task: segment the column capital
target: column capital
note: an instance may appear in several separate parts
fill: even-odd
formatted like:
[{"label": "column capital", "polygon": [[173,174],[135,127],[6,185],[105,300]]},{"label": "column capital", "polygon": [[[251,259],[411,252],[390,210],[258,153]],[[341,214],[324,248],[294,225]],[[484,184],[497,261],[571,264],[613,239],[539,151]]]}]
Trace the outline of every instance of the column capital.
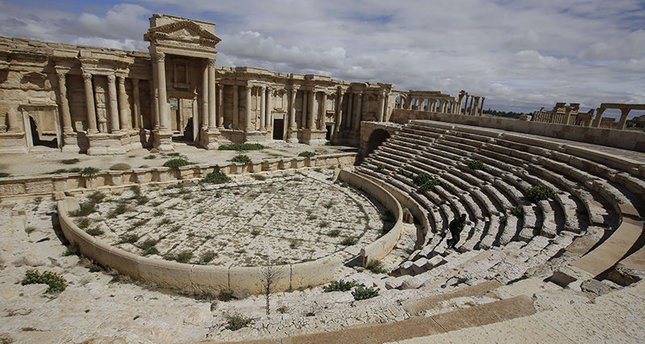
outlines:
[{"label": "column capital", "polygon": [[215,58],[207,58],[206,60],[208,68],[209,67],[215,67],[216,63],[216,62]]},{"label": "column capital", "polygon": [[152,57],[153,57],[154,61],[158,63],[164,62],[166,54],[163,52],[155,52]]},{"label": "column capital", "polygon": [[115,74],[113,73],[107,75],[107,78],[109,82],[114,83],[116,78]]},{"label": "column capital", "polygon": [[83,71],[82,76],[84,80],[89,80],[87,81],[91,80],[93,75],[89,72],[85,71]]}]

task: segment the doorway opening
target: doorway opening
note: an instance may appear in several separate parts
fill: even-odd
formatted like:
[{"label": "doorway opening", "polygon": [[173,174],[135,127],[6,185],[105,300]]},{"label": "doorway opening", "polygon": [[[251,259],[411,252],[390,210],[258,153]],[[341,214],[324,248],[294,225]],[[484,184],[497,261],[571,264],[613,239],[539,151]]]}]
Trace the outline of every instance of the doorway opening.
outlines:
[{"label": "doorway opening", "polygon": [[327,124],[326,127],[326,132],[325,139],[329,141],[329,139],[330,141],[332,136],[333,130],[333,124]]},{"label": "doorway opening", "polygon": [[59,148],[59,142],[57,128],[58,123],[55,120],[55,116],[48,116],[45,114],[38,112],[34,114],[30,114],[28,118],[29,122],[29,131],[30,129],[32,147],[41,146],[52,148]]},{"label": "doorway opening", "polygon": [[274,119],[273,122],[273,133],[272,138],[275,140],[284,140],[284,119]]}]

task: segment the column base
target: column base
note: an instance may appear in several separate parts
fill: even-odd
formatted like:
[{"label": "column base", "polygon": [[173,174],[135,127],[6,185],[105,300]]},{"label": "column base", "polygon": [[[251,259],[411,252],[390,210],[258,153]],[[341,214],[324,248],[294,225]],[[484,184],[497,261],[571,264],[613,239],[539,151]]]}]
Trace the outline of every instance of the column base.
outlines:
[{"label": "column base", "polygon": [[66,132],[68,133],[63,133],[63,145],[61,149],[62,152],[79,153],[80,153],[80,148],[78,144],[78,140],[77,133],[73,132]]},{"label": "column base", "polygon": [[172,141],[172,132],[168,130],[153,130],[153,148],[160,152],[174,152],[174,147]]},{"label": "column base", "polygon": [[288,129],[287,136],[287,140],[285,140],[289,143],[298,143],[300,142],[298,138],[298,130],[296,129]]},{"label": "column base", "polygon": [[123,145],[121,140],[122,136],[119,134],[113,134],[102,133],[98,134],[88,134],[87,137],[89,146],[87,152],[88,155],[114,155],[125,154],[127,151]]}]

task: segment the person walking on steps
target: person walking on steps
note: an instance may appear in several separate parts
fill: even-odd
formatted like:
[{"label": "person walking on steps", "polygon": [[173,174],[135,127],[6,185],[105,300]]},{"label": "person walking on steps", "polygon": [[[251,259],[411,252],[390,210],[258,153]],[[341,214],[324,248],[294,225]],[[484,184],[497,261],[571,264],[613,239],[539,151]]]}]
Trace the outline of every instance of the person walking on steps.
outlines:
[{"label": "person walking on steps", "polygon": [[452,220],[449,224],[449,230],[452,236],[447,242],[448,248],[454,248],[458,242],[460,238],[460,234],[464,227],[466,222],[466,214],[462,214],[460,218],[456,218]]}]

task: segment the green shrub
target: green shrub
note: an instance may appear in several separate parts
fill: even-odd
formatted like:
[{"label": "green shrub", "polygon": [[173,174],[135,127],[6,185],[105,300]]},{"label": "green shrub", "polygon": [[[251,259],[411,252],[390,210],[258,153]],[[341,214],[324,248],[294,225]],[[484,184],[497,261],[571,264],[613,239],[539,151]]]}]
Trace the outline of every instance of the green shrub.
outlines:
[{"label": "green shrub", "polygon": [[108,219],[109,218],[113,218],[117,216],[125,213],[129,211],[130,211],[130,209],[127,204],[123,203],[119,203],[114,209],[107,214]]},{"label": "green shrub", "polygon": [[79,249],[77,245],[75,244],[70,244],[72,245],[67,246],[66,251],[62,254],[65,256],[69,256],[78,255],[79,253]]},{"label": "green shrub", "polygon": [[244,151],[261,150],[265,148],[266,147],[261,144],[244,143],[242,144],[230,144],[222,145],[217,148],[220,150],[225,150]]},{"label": "green shrub", "polygon": [[518,207],[520,206],[512,208],[511,207],[510,212],[511,214],[519,218],[523,216],[524,212],[524,211],[523,207]]},{"label": "green shrub", "polygon": [[341,231],[338,229],[334,229],[332,230],[331,230],[326,234],[330,237],[338,237]]},{"label": "green shrub", "polygon": [[69,213],[71,217],[83,216],[87,216],[97,211],[95,203],[91,201],[87,201],[80,204],[78,209]]},{"label": "green shrub", "polygon": [[32,233],[36,230],[36,227],[32,226],[26,226],[24,230],[28,235]]},{"label": "green shrub", "polygon": [[348,246],[354,245],[357,243],[357,239],[354,237],[345,237],[340,243],[341,245]]},{"label": "green shrub", "polygon": [[364,285],[355,281],[351,281],[337,280],[338,281],[333,281],[329,284],[323,287],[323,291],[325,292],[344,291],[348,291],[355,287],[359,286],[363,286]]},{"label": "green shrub", "polygon": [[148,160],[152,159],[156,159],[156,155],[153,154],[149,155],[143,158]]},{"label": "green shrub", "polygon": [[252,163],[252,160],[246,155],[237,155],[230,160],[231,162],[248,164]]},{"label": "green shrub", "polygon": [[104,231],[102,230],[98,227],[93,227],[95,228],[88,229],[87,228],[86,233],[92,236],[98,236],[104,234]]},{"label": "green shrub", "polygon": [[168,167],[172,169],[177,169],[180,167],[186,166],[191,164],[191,163],[184,159],[178,158],[176,159],[171,159],[165,162],[162,166],[164,167]]},{"label": "green shrub", "polygon": [[153,239],[146,239],[139,247],[143,252],[144,255],[158,254],[159,252],[157,248],[155,247],[158,241]]},{"label": "green shrub", "polygon": [[287,312],[288,308],[285,306],[281,306],[277,308],[276,311],[282,314],[285,314]]},{"label": "green shrub", "polygon": [[96,168],[92,167],[86,167],[81,170],[80,171],[80,175],[84,177],[93,177],[100,172],[100,170]]},{"label": "green shrub", "polygon": [[469,160],[467,164],[470,169],[475,170],[480,170],[484,169],[485,163],[480,160]]},{"label": "green shrub", "polygon": [[98,204],[102,202],[105,198],[107,196],[103,193],[99,191],[97,191],[91,194],[92,195],[87,196],[88,200],[94,203],[94,204]]},{"label": "green shrub", "polygon": [[139,238],[136,234],[130,233],[126,233],[128,234],[122,234],[119,238],[119,244],[128,243],[132,244],[136,242]]},{"label": "green shrub", "polygon": [[369,288],[362,286],[358,286],[352,293],[353,296],[355,300],[363,300],[371,298],[378,296],[379,292],[379,288]]},{"label": "green shrub", "polygon": [[383,266],[381,261],[377,260],[370,260],[367,265],[366,268],[372,272],[375,273],[385,273],[387,272]]},{"label": "green shrub", "polygon": [[263,181],[267,179],[267,177],[263,175],[259,174],[253,174],[250,176],[256,180]]},{"label": "green shrub", "polygon": [[0,178],[5,178],[10,176],[10,173],[6,172],[0,172]]},{"label": "green shrub", "polygon": [[227,324],[225,328],[232,331],[236,331],[242,328],[249,326],[252,323],[253,319],[249,318],[239,315],[235,314],[237,315],[228,315],[226,316],[227,320]]},{"label": "green shrub", "polygon": [[226,302],[231,300],[235,298],[232,291],[228,290],[224,290],[220,291],[217,297],[218,300],[221,301]]},{"label": "green shrub", "polygon": [[91,223],[91,221],[90,219],[86,217],[81,217],[83,218],[80,218],[75,221],[77,225],[80,229],[84,229],[88,228]]},{"label": "green shrub", "polygon": [[200,181],[200,183],[221,184],[229,182],[232,179],[222,172],[212,172],[208,174]]},{"label": "green shrub", "polygon": [[67,159],[61,160],[61,163],[70,165],[71,164],[75,164],[81,161],[77,158],[72,158],[74,159]]},{"label": "green shrub", "polygon": [[194,254],[190,251],[182,251],[175,256],[175,261],[176,261],[180,263],[185,263],[189,262],[193,255]]},{"label": "green shrub", "polygon": [[316,153],[311,151],[305,151],[298,154],[299,157],[303,157],[310,158],[316,155]]},{"label": "green shrub", "polygon": [[555,193],[552,189],[542,184],[540,184],[530,188],[527,193],[527,199],[535,203],[542,200],[546,200],[554,197]]},{"label": "green shrub", "polygon": [[67,286],[67,282],[60,274],[49,271],[45,271],[41,273],[34,269],[30,269],[26,271],[25,276],[21,282],[22,285],[37,284],[44,284],[48,285],[48,290],[47,288],[46,293],[56,293],[61,292],[65,290]]},{"label": "green shrub", "polygon": [[439,185],[440,183],[438,179],[430,175],[425,173],[421,173],[414,178],[413,181],[419,188],[419,190],[423,191],[427,191],[434,190],[435,186]]},{"label": "green shrub", "polygon": [[330,223],[327,221],[322,221],[319,223],[319,227],[322,228],[326,228],[330,226]]},{"label": "green shrub", "polygon": [[218,254],[211,250],[207,250],[209,251],[203,252],[200,256],[200,263],[202,264],[206,264],[213,260],[217,255]]}]

